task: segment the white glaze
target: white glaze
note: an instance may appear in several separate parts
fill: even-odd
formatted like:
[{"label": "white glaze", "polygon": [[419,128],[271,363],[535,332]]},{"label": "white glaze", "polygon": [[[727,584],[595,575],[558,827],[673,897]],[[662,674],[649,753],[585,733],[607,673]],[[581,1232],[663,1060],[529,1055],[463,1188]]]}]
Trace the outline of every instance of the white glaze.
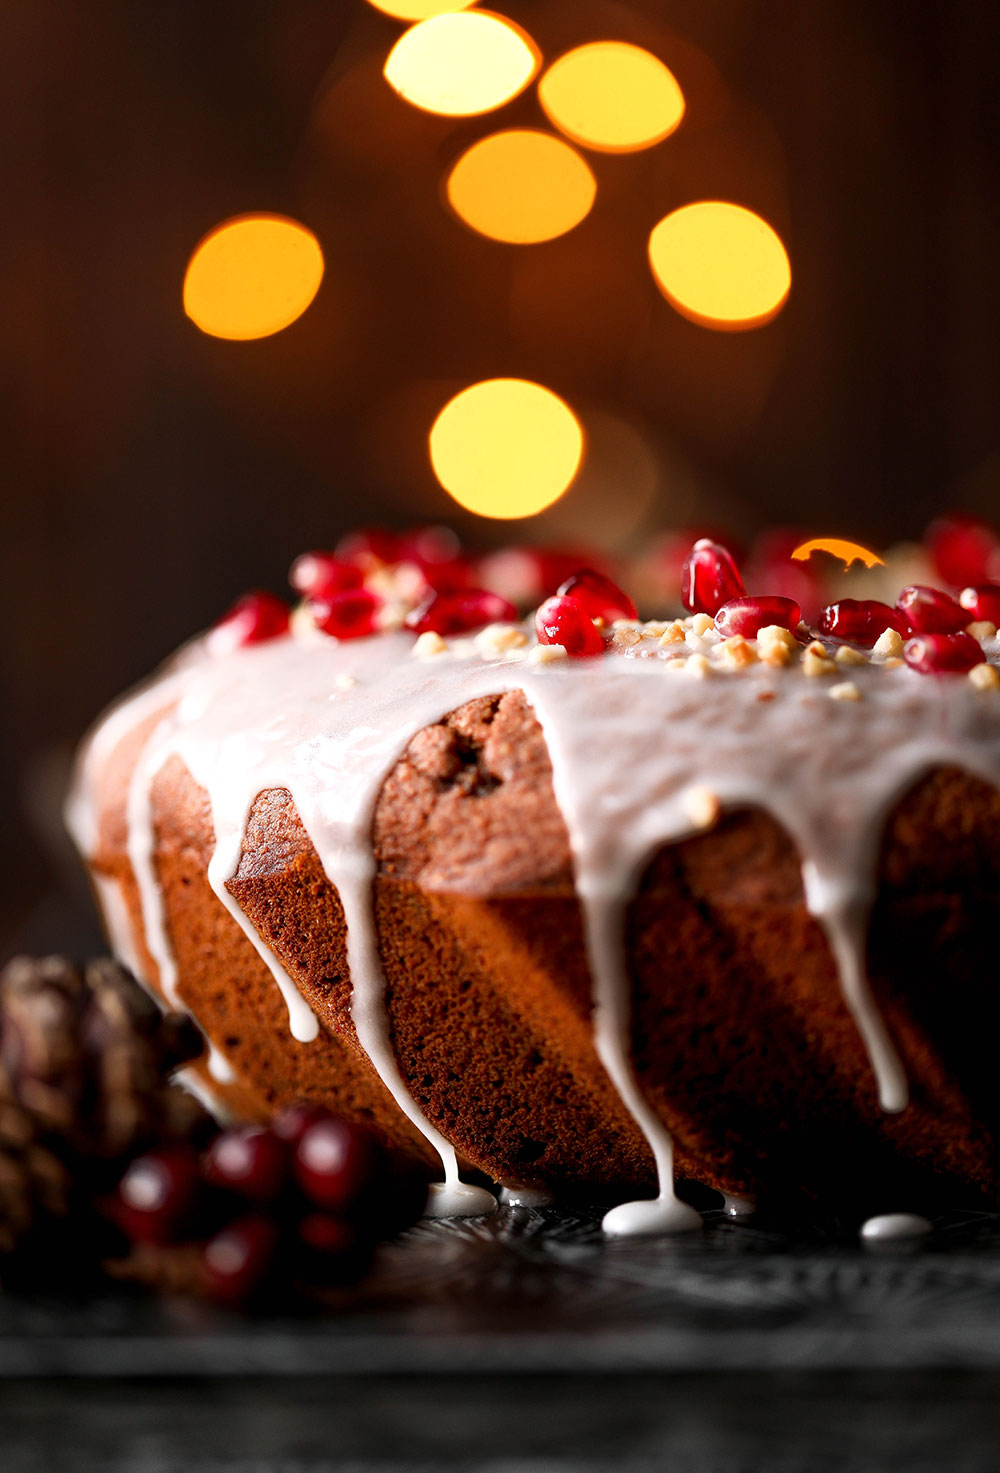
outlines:
[{"label": "white glaze", "polygon": [[[708,789],[726,806],[756,805],[774,815],[800,849],[807,905],[827,930],[845,996],[871,1060],[874,1085],[884,1110],[905,1108],[907,1081],[869,991],[863,960],[883,818],[901,793],[929,768],[947,762],[1000,782],[999,720],[992,699],[961,678],[934,680],[905,669],[851,668],[863,700],[832,703],[823,681],[760,665],[704,680],[663,667],[674,652],[649,643],[596,660],[535,665],[521,650],[488,660],[468,640],[435,661],[414,660],[410,635],[385,634],[351,643],[288,637],[218,657],[195,644],[163,679],[114,711],[86,750],[67,816],[85,852],[97,829],[90,805],[100,767],[118,739],[152,711],[173,703],[145,747],[128,796],[129,854],[139,886],[146,940],[165,997],[176,1000],[176,968],[156,876],[148,790],[169,756],[178,755],[209,796],[217,844],[208,872],[213,889],[263,957],[286,998],[293,1035],[304,1043],[316,1035],[317,1022],[278,958],[264,945],[225,887],[237,869],[248,811],[261,790],[286,787],[345,910],[354,1020],[360,1043],[398,1106],[440,1152],[446,1181],[434,1196],[442,1213],[483,1211],[495,1205],[489,1194],[460,1184],[454,1148],[421,1113],[407,1091],[392,1052],[372,910],[371,820],[381,783],[414,733],[475,697],[521,688],[537,714],[551,755],[555,793],[569,833],[593,979],[595,1047],[603,1065],[649,1142],[659,1172],[659,1197],[614,1208],[603,1224],[610,1234],[688,1230],[701,1218],[674,1195],[671,1136],[638,1090],[629,1059],[630,991],[622,941],[626,906],[645,865],[658,846],[691,833],[690,790]],[[714,636],[688,635],[687,646],[712,655]]]},{"label": "white glaze", "polygon": [[929,1220],[919,1215],[907,1213],[892,1213],[872,1217],[865,1221],[860,1228],[860,1235],[863,1241],[871,1243],[898,1242],[919,1239],[933,1232],[933,1225]]}]

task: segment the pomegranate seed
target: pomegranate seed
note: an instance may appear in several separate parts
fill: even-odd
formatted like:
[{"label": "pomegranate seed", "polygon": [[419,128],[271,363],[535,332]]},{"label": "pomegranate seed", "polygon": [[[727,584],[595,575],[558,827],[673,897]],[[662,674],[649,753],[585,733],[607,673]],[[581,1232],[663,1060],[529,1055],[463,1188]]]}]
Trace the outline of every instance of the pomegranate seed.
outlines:
[{"label": "pomegranate seed", "polygon": [[457,635],[490,623],[515,621],[518,616],[514,606],[499,595],[484,589],[473,588],[454,592],[434,592],[406,617],[406,627],[417,634],[432,632],[442,635]]},{"label": "pomegranate seed", "polygon": [[909,625],[898,610],[876,600],[857,600],[845,598],[824,608],[819,614],[818,627],[819,633],[844,641],[872,647],[888,627],[904,637],[910,633]]},{"label": "pomegranate seed", "polygon": [[740,635],[746,638],[754,638],[763,626],[776,625],[791,631],[796,630],[801,620],[800,606],[794,600],[776,595],[758,597],[745,595],[725,603],[715,615],[715,627],[724,636]]},{"label": "pomegranate seed", "polygon": [[724,546],[703,537],[696,542],[684,562],[681,571],[681,597],[685,608],[694,613],[706,613],[714,617],[722,605],[745,594],[745,588],[732,556]]},{"label": "pomegranate seed", "polygon": [[367,1270],[373,1257],[374,1245],[370,1239],[363,1238],[352,1224],[326,1213],[309,1213],[298,1223],[297,1236],[303,1250],[302,1276],[311,1284],[322,1286],[345,1285],[357,1282]]},{"label": "pomegranate seed", "polygon": [[116,1215],[123,1232],[136,1241],[163,1244],[176,1239],[189,1227],[196,1208],[199,1188],[199,1165],[197,1152],[191,1147],[179,1146],[148,1152],[131,1162],[119,1183]]},{"label": "pomegranate seed", "polygon": [[365,565],[391,565],[400,562],[403,540],[399,535],[382,528],[369,527],[356,530],[343,536],[338,542],[334,550],[337,557],[350,561],[357,561]]},{"label": "pomegranate seed", "polygon": [[205,1177],[215,1185],[238,1191],[248,1199],[257,1202],[272,1201],[279,1195],[286,1180],[288,1163],[288,1145],[273,1133],[258,1127],[237,1127],[222,1131],[212,1142],[205,1159]]},{"label": "pomegranate seed", "polygon": [[535,616],[536,634],[540,645],[562,645],[571,657],[587,657],[601,654],[604,649],[603,639],[580,601],[576,597],[558,595],[548,598],[537,610]]},{"label": "pomegranate seed", "polygon": [[344,1210],[354,1205],[376,1179],[382,1166],[382,1153],[377,1141],[365,1130],[348,1122],[331,1117],[313,1124],[304,1131],[297,1145],[294,1160],[295,1172],[300,1185],[312,1202],[323,1209]]},{"label": "pomegranate seed", "polygon": [[328,598],[338,593],[362,587],[364,573],[357,564],[326,552],[314,551],[300,555],[293,563],[289,573],[289,583],[302,597],[315,598]]},{"label": "pomegranate seed", "polygon": [[286,634],[289,628],[290,612],[285,602],[267,591],[252,591],[239,598],[213,628],[209,636],[209,646],[217,654],[229,653],[244,646],[269,640]]},{"label": "pomegranate seed", "polygon": [[383,602],[379,595],[363,588],[341,592],[328,598],[311,599],[307,605],[315,626],[327,634],[342,640],[347,640],[367,636],[377,632],[378,627],[377,617]]},{"label": "pomegranate seed", "polygon": [[961,631],[969,621],[969,616],[963,607],[949,595],[936,589],[921,585],[910,585],[902,590],[897,600],[897,608],[913,631],[921,633],[937,633],[950,634]]},{"label": "pomegranate seed", "polygon": [[584,567],[577,571],[559,585],[556,593],[560,596],[570,596],[577,599],[590,619],[600,619],[609,624],[619,619],[637,619],[637,608],[631,597],[603,574],[589,567]]},{"label": "pomegranate seed", "polygon": [[984,582],[1000,573],[1000,536],[995,528],[981,518],[962,514],[957,514],[934,521],[929,528],[925,540],[936,570],[942,581],[951,586],[958,587]]},{"label": "pomegranate seed", "polygon": [[268,1218],[254,1214],[236,1220],[224,1228],[204,1246],[202,1261],[209,1292],[220,1302],[233,1305],[244,1303],[260,1288],[274,1262],[279,1238],[277,1225]]},{"label": "pomegranate seed", "polygon": [[958,601],[966,615],[966,622],[987,620],[1000,626],[1000,583],[986,583],[981,585],[965,588],[959,595]]},{"label": "pomegranate seed", "polygon": [[908,665],[923,674],[958,673],[967,671],[984,661],[984,654],[978,642],[965,632],[950,633],[922,633],[906,642],[904,646],[904,656]]}]

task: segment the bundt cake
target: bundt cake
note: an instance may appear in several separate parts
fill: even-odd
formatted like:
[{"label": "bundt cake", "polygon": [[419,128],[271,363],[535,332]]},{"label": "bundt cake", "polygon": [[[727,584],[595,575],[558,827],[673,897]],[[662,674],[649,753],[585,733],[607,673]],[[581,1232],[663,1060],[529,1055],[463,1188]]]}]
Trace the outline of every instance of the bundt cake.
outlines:
[{"label": "bundt cake", "polygon": [[188,1009],[211,1044],[195,1082],[218,1112],[262,1121],[288,1101],[319,1101],[372,1126],[425,1163],[437,1213],[474,1213],[493,1207],[492,1195],[459,1179],[459,1162],[516,1192],[619,1202],[603,1220],[609,1233],[671,1231],[700,1220],[673,1184],[697,1180],[731,1199],[815,1197],[842,1214],[1000,1201],[1000,1085],[993,1040],[997,895],[1000,891],[1000,677],[991,585],[954,597],[928,588],[908,589],[896,607],[846,600],[823,611],[815,638],[789,597],[749,598],[725,549],[700,541],[684,566],[685,618],[641,622],[629,598],[599,573],[580,571],[526,621],[501,597],[363,546],[299,559],[291,581],[304,598],[294,614],[270,595],[251,595],[101,720],[83,747],[67,811],[116,953],[164,1003]]}]

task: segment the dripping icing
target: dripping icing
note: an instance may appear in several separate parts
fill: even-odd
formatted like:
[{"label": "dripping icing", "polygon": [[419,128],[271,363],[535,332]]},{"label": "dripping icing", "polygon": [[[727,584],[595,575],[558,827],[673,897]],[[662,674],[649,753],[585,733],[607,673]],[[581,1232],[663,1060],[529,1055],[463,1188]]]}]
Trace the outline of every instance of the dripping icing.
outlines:
[{"label": "dripping icing", "polygon": [[[372,917],[371,819],[382,781],[415,733],[475,697],[523,689],[543,729],[552,762],[555,793],[569,832],[594,984],[595,1047],[618,1092],[650,1143],[662,1185],[657,1199],[617,1207],[604,1222],[609,1232],[664,1231],[697,1225],[697,1216],[673,1193],[671,1136],[641,1096],[629,1062],[629,991],[621,944],[625,908],[654,849],[692,833],[688,794],[693,786],[709,787],[724,806],[754,805],[770,813],[799,847],[807,906],[827,930],[847,1003],[867,1049],[880,1101],[889,1110],[905,1106],[906,1078],[867,985],[864,969],[865,934],[883,822],[890,807],[923,772],[938,764],[955,764],[997,783],[1000,766],[994,726],[980,696],[963,681],[933,681],[905,669],[856,671],[864,702],[833,704],[796,670],[754,669],[704,682],[664,670],[659,659],[604,658],[536,667],[518,650],[492,661],[460,648],[432,668],[413,658],[410,636],[385,634],[346,645],[284,638],[215,659],[190,646],[179,666],[136,698],[132,727],[158,702],[177,701],[146,747],[129,794],[129,853],[141,881],[148,948],[159,966],[165,993],[177,984],[154,873],[148,790],[154,773],[170,755],[180,756],[210,798],[218,840],[210,876],[214,890],[271,968],[292,1012],[304,999],[224,887],[236,868],[252,799],[267,788],[285,787],[345,908],[357,1033],[377,1073],[400,1107],[441,1154],[445,1175],[442,1211],[453,1208],[460,1186],[453,1149],[411,1100],[392,1054]],[[68,816],[82,848],[95,830],[87,775],[114,743],[101,727],[85,755]],[[130,730],[127,700],[107,721],[120,734]]]}]

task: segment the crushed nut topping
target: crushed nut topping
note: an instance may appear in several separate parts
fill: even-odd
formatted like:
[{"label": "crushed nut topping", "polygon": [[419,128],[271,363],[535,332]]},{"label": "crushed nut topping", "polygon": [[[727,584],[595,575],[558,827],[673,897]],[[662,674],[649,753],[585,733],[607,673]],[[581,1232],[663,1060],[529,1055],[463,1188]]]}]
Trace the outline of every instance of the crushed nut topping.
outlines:
[{"label": "crushed nut topping", "polygon": [[835,661],[816,653],[814,647],[810,645],[803,656],[802,664],[803,672],[806,677],[813,678],[837,674],[837,667]]},{"label": "crushed nut topping", "polygon": [[841,701],[856,702],[863,699],[862,693],[859,687],[852,681],[844,681],[829,688],[828,693],[831,699]]},{"label": "crushed nut topping", "polygon": [[841,665],[855,667],[868,665],[867,657],[860,651],[849,645],[843,645],[838,648],[834,657],[837,663]]},{"label": "crushed nut topping", "polygon": [[487,656],[504,654],[513,649],[520,648],[527,644],[527,637],[522,629],[515,624],[489,624],[475,636],[476,646],[480,653]]},{"label": "crushed nut topping", "polygon": [[685,813],[695,828],[702,829],[711,828],[718,820],[721,809],[719,797],[705,785],[691,785],[682,794],[682,801]]},{"label": "crushed nut topping", "polygon": [[966,632],[981,643],[987,640],[993,640],[997,634],[997,626],[989,620],[972,621],[966,628]]},{"label": "crushed nut topping", "polygon": [[564,646],[556,644],[536,645],[529,652],[527,657],[530,663],[544,665],[561,661],[567,659],[567,651]]},{"label": "crushed nut topping", "polygon": [[433,631],[426,631],[417,637],[412,649],[412,654],[419,658],[426,658],[438,656],[446,652],[448,648],[446,641],[437,633]]},{"label": "crushed nut topping", "polygon": [[996,667],[984,662],[973,667],[968,673],[968,678],[975,688],[983,691],[1000,689],[1000,671]]},{"label": "crushed nut topping", "polygon": [[880,635],[873,648],[873,658],[882,659],[889,657],[898,657],[902,655],[903,645],[903,640],[896,630],[888,628]]}]

